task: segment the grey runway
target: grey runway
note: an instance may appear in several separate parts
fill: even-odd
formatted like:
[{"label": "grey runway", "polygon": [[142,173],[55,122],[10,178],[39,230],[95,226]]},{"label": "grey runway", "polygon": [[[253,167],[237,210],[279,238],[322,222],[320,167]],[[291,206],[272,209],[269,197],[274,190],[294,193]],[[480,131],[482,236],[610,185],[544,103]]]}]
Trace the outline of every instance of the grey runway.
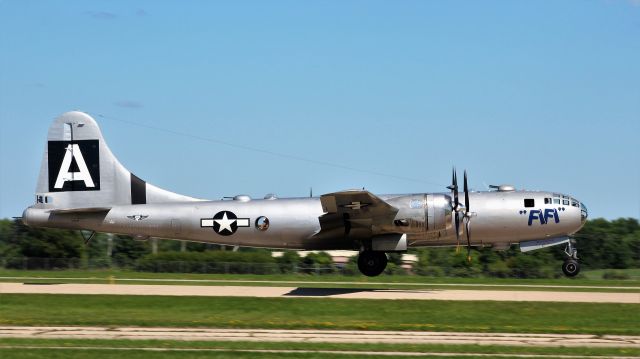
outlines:
[{"label": "grey runway", "polygon": [[288,287],[242,286],[146,285],[122,284],[46,284],[0,283],[0,293],[37,294],[133,295],[199,296],[263,297],[316,298],[375,299],[390,299],[476,301],[518,301],[555,302],[612,303],[621,303],[640,304],[640,293],[544,291],[482,290],[412,289],[318,288]]},{"label": "grey runway", "polygon": [[112,276],[108,277],[69,277],[15,276],[0,276],[0,280],[13,280],[28,281],[32,280],[41,281],[93,281],[100,280],[107,281],[111,280],[121,282],[144,282],[173,283],[234,284],[274,284],[290,286],[291,285],[340,285],[363,286],[376,286],[381,285],[385,286],[432,287],[476,287],[481,288],[485,287],[504,288],[549,289],[564,289],[571,290],[575,289],[614,290],[618,289],[623,290],[635,291],[640,290],[639,286],[604,286],[580,285],[525,284],[468,283],[411,282],[386,282],[330,281],[281,280],[260,280],[238,279],[205,279],[183,278],[124,278]]},{"label": "grey runway", "polygon": [[32,327],[22,326],[0,326],[0,338],[85,339],[171,340],[200,341],[288,342],[325,343],[378,343],[401,344],[460,344],[571,347],[621,347],[640,348],[640,336],[624,336],[608,335],[600,336],[588,334],[538,334],[516,333],[484,333],[385,331],[292,330],[183,328],[123,327],[91,327],[69,326],[50,327],[36,326]]}]

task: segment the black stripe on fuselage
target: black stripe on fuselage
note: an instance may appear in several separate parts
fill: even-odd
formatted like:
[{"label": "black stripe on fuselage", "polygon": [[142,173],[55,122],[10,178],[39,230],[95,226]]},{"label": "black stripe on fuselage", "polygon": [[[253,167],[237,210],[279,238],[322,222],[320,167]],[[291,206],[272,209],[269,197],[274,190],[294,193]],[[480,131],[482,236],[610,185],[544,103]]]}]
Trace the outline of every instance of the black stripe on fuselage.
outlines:
[{"label": "black stripe on fuselage", "polygon": [[133,174],[131,174],[131,204],[146,204],[146,182]]}]

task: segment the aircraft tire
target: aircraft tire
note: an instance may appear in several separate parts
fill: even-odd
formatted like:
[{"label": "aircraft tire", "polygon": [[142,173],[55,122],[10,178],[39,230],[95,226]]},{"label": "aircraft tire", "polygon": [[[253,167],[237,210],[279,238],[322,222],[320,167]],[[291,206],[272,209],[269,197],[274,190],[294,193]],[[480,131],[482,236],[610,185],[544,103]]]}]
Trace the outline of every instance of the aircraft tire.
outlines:
[{"label": "aircraft tire", "polygon": [[387,265],[388,260],[386,255],[384,252],[374,251],[364,251],[359,254],[358,261],[358,267],[361,273],[367,276],[372,277],[380,275],[385,269]]},{"label": "aircraft tire", "polygon": [[577,275],[580,271],[580,267],[579,262],[573,259],[566,259],[562,266],[562,270],[564,274],[568,277],[573,277]]}]

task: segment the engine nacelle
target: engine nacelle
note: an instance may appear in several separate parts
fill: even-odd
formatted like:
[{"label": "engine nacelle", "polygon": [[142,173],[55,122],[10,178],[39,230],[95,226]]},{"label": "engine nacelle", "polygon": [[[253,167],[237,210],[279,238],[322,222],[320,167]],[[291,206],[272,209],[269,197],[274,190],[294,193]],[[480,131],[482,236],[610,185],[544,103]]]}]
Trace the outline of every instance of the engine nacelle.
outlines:
[{"label": "engine nacelle", "polygon": [[450,229],[453,225],[452,218],[452,202],[450,196],[443,194],[417,194],[415,195],[405,196],[388,199],[388,203],[399,209],[394,222],[395,229],[405,233],[417,233],[432,232]]}]

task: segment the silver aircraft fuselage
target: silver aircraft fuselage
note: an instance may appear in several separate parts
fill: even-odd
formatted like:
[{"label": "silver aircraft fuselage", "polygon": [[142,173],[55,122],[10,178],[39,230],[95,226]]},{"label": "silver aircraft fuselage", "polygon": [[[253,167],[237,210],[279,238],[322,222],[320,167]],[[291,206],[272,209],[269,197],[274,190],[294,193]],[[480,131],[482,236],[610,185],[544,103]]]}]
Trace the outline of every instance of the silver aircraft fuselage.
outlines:
[{"label": "silver aircraft fuselage", "polygon": [[[157,237],[228,245],[273,248],[318,250],[339,249],[359,249],[348,236],[331,238],[314,236],[322,230],[318,219],[324,213],[319,198],[295,198],[249,199],[244,195],[238,200],[183,202],[113,206],[108,212],[52,213],[46,209],[31,207],[24,211],[23,219],[28,225],[74,229],[80,229],[130,235],[140,238]],[[473,206],[473,211],[471,244],[475,246],[494,246],[503,248],[522,241],[560,237],[570,235],[581,228],[586,218],[586,208],[573,198],[548,192],[516,191],[508,192],[490,191],[486,192],[470,192],[469,199]],[[407,245],[411,247],[432,246],[448,246],[457,244],[452,215],[446,217],[451,222],[443,230],[407,233]],[[236,215],[236,232],[226,236],[216,232],[213,227],[214,214],[227,211]],[[419,195],[382,195],[378,197],[401,209],[395,217],[401,220],[411,205],[411,199]],[[269,225],[266,230],[260,230],[255,222],[262,217],[267,218]],[[533,199],[535,206],[524,207],[524,199]],[[545,199],[551,199],[550,203],[545,204]],[[448,194],[442,194],[449,200]],[[403,231],[399,226],[396,231]],[[553,203],[555,199],[561,203]]]}]

